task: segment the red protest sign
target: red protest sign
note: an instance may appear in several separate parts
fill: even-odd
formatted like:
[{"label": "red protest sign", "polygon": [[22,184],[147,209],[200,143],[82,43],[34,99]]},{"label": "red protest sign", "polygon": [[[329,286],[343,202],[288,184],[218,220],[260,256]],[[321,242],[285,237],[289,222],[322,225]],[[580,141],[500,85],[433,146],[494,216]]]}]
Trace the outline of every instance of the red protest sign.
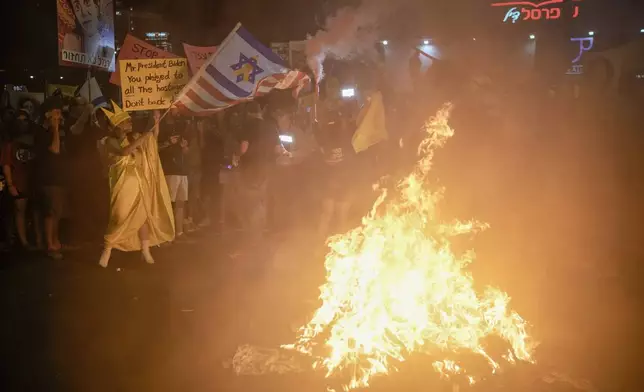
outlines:
[{"label": "red protest sign", "polygon": [[117,61],[116,62],[116,70],[111,75],[109,82],[116,85],[120,85],[119,60],[149,59],[162,58],[174,58],[179,57],[172,53],[165,51],[154,46],[129,34],[127,34],[123,44],[119,52]]},{"label": "red protest sign", "polygon": [[205,47],[195,46],[184,43],[183,45],[185,53],[189,63],[192,74],[195,75],[205,62],[206,63],[210,56],[216,52],[218,46],[211,46]]}]

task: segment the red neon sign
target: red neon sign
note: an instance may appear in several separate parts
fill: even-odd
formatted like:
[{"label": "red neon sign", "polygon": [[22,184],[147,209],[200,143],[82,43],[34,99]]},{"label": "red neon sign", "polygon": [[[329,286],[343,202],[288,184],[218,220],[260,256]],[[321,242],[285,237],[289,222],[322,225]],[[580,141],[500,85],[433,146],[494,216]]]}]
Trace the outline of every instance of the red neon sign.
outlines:
[{"label": "red neon sign", "polygon": [[[492,7],[510,7],[506,13],[503,22],[508,22],[515,23],[520,20],[522,21],[531,20],[538,20],[542,19],[551,20],[560,19],[563,10],[562,7],[564,0],[547,0],[539,2],[525,1],[511,1],[499,2],[491,4]],[[579,15],[579,5],[575,4],[572,17],[576,19]],[[583,0],[572,0],[575,2],[580,2]]]}]

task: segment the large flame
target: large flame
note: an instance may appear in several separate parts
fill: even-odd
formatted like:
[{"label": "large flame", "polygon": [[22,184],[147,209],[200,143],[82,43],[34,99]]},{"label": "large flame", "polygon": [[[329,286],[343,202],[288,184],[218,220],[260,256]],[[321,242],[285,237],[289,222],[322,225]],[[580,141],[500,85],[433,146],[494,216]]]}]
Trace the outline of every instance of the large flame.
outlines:
[{"label": "large flame", "polygon": [[[499,289],[489,288],[480,293],[475,290],[473,279],[466,267],[474,260],[471,252],[458,256],[452,249],[450,238],[486,229],[487,225],[472,221],[468,222],[455,221],[447,223],[439,219],[438,205],[443,195],[443,189],[432,190],[429,175],[435,148],[442,147],[453,134],[448,122],[451,106],[447,105],[425,124],[427,135],[419,148],[420,159],[414,171],[398,183],[394,192],[383,191],[360,227],[329,239],[330,251],[326,258],[327,282],[320,288],[322,304],[308,324],[300,329],[296,343],[285,347],[315,357],[315,368],[324,367],[328,377],[350,375],[344,389],[365,388],[373,376],[387,373],[412,353],[424,353],[436,358],[433,368],[446,377],[457,374],[467,377],[472,384],[476,379],[457,358],[457,353],[471,352],[486,360],[492,372],[496,372],[503,362],[525,361],[532,362],[533,345],[526,332],[526,323],[518,314],[508,308],[509,297]],[[508,353],[497,358],[486,349],[486,337],[498,336],[508,344]]]}]

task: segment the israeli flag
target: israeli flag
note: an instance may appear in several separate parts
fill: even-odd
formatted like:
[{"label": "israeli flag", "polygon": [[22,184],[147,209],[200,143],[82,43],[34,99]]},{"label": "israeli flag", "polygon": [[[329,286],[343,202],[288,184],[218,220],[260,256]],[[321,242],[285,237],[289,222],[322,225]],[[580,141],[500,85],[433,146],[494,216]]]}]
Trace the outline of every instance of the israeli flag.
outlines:
[{"label": "israeli flag", "polygon": [[87,80],[79,90],[77,94],[85,99],[92,104],[95,108],[102,107],[108,107],[108,101],[104,96],[95,78],[93,76],[91,79]]}]

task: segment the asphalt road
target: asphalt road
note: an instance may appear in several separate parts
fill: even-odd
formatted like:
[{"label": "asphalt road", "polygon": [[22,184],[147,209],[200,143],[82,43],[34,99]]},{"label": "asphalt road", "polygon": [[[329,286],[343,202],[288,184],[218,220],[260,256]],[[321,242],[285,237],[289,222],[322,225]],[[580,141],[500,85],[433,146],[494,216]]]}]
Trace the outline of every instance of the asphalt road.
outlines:
[{"label": "asphalt road", "polygon": [[[228,255],[236,247],[232,238],[203,234],[197,243],[156,249],[157,264],[149,267],[134,254],[116,254],[109,268],[105,270],[95,265],[101,249],[87,248],[71,253],[62,261],[12,255],[10,261],[4,253],[0,277],[0,344],[2,348],[0,377],[3,391],[249,391],[324,390],[324,382],[315,374],[255,377],[234,375],[225,365],[239,345],[247,343],[263,347],[272,347],[293,341],[292,327],[301,324],[315,307],[317,288],[322,281],[321,256],[300,234],[275,238],[273,249],[255,255],[232,258]],[[630,298],[617,298],[623,292],[614,280],[591,281],[578,274],[569,275],[577,282],[573,285],[561,274],[556,278],[550,276],[550,287],[542,288],[539,306],[530,307],[528,289],[512,292],[519,306],[529,310],[527,316],[542,344],[538,352],[539,362],[526,378],[553,370],[569,373],[574,377],[590,379],[604,391],[635,391],[637,354],[635,338],[641,317],[629,317]],[[385,390],[424,390],[432,384],[435,391],[448,390],[421,361],[413,362],[400,373],[376,385]],[[589,287],[582,289],[584,279]],[[574,391],[565,388],[549,390]]]}]

